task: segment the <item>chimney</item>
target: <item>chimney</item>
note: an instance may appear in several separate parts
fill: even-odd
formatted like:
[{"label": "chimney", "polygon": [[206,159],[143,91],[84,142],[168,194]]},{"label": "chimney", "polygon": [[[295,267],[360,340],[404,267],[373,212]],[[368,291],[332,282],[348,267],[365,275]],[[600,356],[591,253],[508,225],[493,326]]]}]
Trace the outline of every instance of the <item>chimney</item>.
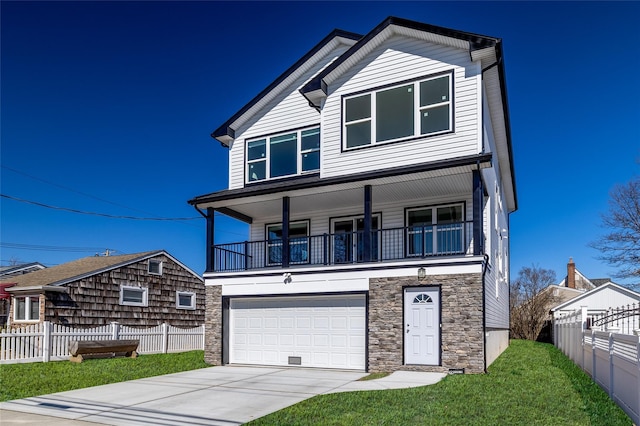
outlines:
[{"label": "chimney", "polygon": [[567,266],[567,279],[566,286],[569,288],[574,288],[575,290],[575,264],[572,258],[570,258],[568,263]]}]

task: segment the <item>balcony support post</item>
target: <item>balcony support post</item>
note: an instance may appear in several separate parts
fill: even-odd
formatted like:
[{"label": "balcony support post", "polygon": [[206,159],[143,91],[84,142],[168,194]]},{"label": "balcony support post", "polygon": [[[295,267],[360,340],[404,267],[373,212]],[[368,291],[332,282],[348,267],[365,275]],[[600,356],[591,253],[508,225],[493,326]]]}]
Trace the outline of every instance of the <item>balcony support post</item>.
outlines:
[{"label": "balcony support post", "polygon": [[214,234],[215,230],[214,223],[215,210],[212,208],[207,208],[206,211],[206,272],[210,272],[214,271],[215,264],[214,259],[215,252],[213,247],[214,243]]},{"label": "balcony support post", "polygon": [[282,200],[283,201],[282,208],[282,268],[289,268],[290,258],[289,235],[290,221],[290,201],[289,197],[285,196]]},{"label": "balcony support post", "polygon": [[472,206],[473,214],[473,255],[480,255],[483,253],[484,245],[482,227],[483,229],[483,210],[484,192],[482,184],[482,178],[479,170],[473,170],[473,208]]},{"label": "balcony support post", "polygon": [[364,190],[364,217],[363,244],[363,261],[367,262],[371,261],[371,242],[372,220],[372,185],[365,185]]}]

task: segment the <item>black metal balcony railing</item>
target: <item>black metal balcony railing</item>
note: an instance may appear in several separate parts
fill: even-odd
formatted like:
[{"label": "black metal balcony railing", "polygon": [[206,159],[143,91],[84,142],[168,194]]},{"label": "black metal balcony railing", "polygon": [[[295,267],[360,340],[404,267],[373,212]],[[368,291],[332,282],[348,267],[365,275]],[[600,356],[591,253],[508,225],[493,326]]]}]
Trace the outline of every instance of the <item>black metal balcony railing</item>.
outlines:
[{"label": "black metal balcony railing", "polygon": [[[462,222],[443,225],[419,226],[375,230],[371,231],[369,259],[366,258],[364,231],[318,235],[306,237],[289,238],[289,265],[338,265],[355,263],[405,260],[438,256],[464,255],[469,252],[473,233],[473,222]],[[212,253],[214,257],[212,263],[215,272],[231,272],[283,266],[283,240],[250,241],[215,245]]]}]

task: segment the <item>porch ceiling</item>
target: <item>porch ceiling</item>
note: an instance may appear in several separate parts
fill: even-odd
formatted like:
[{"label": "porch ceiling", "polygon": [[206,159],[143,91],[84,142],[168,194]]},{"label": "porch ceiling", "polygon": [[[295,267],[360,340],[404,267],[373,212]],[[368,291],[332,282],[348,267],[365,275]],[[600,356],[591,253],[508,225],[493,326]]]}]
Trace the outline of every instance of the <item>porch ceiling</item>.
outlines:
[{"label": "porch ceiling", "polygon": [[414,199],[423,199],[429,197],[441,197],[453,194],[470,194],[472,190],[472,171],[476,166],[463,166],[448,169],[423,172],[406,175],[380,178],[305,189],[294,190],[214,202],[200,205],[201,208],[211,207],[216,208],[229,208],[252,218],[280,216],[282,212],[282,198],[286,196],[290,197],[290,211],[294,217],[305,213],[337,208],[356,207],[361,210],[364,202],[364,194],[363,189],[365,185],[371,185],[374,211],[377,205],[392,203],[402,203]]}]

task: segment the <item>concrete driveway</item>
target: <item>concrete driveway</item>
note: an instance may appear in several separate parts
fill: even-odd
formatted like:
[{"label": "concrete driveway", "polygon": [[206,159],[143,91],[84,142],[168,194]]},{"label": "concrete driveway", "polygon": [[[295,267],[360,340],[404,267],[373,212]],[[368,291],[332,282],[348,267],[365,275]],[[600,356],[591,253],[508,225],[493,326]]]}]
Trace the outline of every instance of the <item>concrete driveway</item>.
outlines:
[{"label": "concrete driveway", "polygon": [[92,423],[119,425],[238,425],[278,410],[319,394],[346,391],[421,386],[439,381],[445,374],[398,372],[384,379],[372,381],[355,382],[368,373],[346,371],[290,368],[248,367],[240,366],[221,366],[53,394],[0,403],[0,421],[2,425],[34,424],[87,425]]}]

